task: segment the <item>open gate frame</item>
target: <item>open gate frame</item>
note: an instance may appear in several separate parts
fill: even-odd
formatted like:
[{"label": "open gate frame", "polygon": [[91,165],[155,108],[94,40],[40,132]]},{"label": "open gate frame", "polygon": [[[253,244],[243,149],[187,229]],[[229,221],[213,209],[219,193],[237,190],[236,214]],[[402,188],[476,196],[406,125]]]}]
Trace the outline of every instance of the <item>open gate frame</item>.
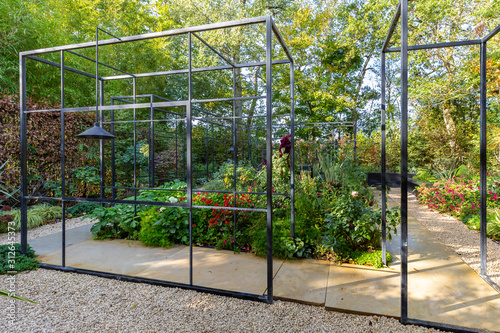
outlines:
[{"label": "open gate frame", "polygon": [[[382,223],[382,242],[383,260],[386,264],[386,235],[385,231],[386,219],[386,145],[385,112],[386,106],[385,85],[386,53],[396,52],[401,54],[401,63],[400,69],[401,81],[401,125],[401,208],[401,322],[405,324],[414,324],[456,331],[466,331],[477,332],[470,328],[408,318],[408,148],[408,52],[413,51],[471,45],[480,45],[480,253],[481,277],[499,292],[499,287],[487,275],[487,202],[486,198],[487,192],[486,152],[487,142],[486,132],[487,128],[487,99],[486,95],[487,89],[487,80],[486,76],[487,64],[487,42],[500,32],[500,24],[486,36],[481,39],[457,41],[422,45],[408,46],[408,4],[410,0],[400,0],[381,51],[381,141]],[[401,42],[401,47],[389,48],[389,44],[400,20]]]}]

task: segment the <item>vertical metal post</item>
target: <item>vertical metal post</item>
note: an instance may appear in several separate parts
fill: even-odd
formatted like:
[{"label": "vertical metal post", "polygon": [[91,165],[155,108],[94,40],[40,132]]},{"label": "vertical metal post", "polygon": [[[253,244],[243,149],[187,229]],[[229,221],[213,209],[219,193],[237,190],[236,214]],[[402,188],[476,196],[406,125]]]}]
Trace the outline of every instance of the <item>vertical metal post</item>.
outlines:
[{"label": "vertical metal post", "polygon": [[210,157],[209,150],[209,143],[208,128],[206,128],[205,132],[206,150],[206,179],[208,182],[209,176],[209,165],[210,165],[209,161]]},{"label": "vertical metal post", "polygon": [[192,103],[192,35],[190,32],[188,35],[188,47],[189,49],[188,53],[189,57],[188,62],[188,101],[186,113],[187,131],[186,139],[187,143],[187,197],[189,208],[189,284],[193,286],[193,256],[192,213],[192,162],[191,158],[192,142],[191,143],[192,135],[192,115],[191,111]]},{"label": "vertical metal post", "polygon": [[[236,203],[237,177],[237,162],[238,164],[237,155],[238,148],[237,143],[238,140],[237,135],[236,112],[236,100],[233,99],[232,114],[232,136],[233,158],[233,207],[236,207],[237,201]],[[236,244],[236,239],[237,217],[237,211],[233,211],[233,239],[235,240],[234,244]],[[234,67],[232,71],[233,77],[233,98],[236,98],[236,70]]]},{"label": "vertical metal post", "polygon": [[27,254],[27,202],[25,197],[27,196],[27,117],[25,113],[27,108],[26,103],[26,58],[20,55],[19,57],[20,83],[20,132],[21,142],[20,144],[21,156],[21,230],[20,245],[21,243],[21,253]]},{"label": "vertical metal post", "polygon": [[61,266],[65,268],[65,261],[66,251],[65,253],[66,241],[65,208],[65,203],[64,199],[65,195],[65,115],[64,111],[65,105],[65,89],[64,70],[65,56],[64,51],[60,51],[60,62],[61,66],[60,77],[60,101],[61,107],[60,118],[61,116],[60,124],[61,140],[60,138],[61,150],[61,188],[62,210],[62,232],[61,247],[62,261]]},{"label": "vertical metal post", "polygon": [[[136,117],[136,109],[134,106],[133,111],[133,143],[134,147],[133,152],[134,157],[133,160],[133,177],[134,187],[133,185],[134,191],[134,201],[137,201],[137,148],[137,144]],[[136,104],[136,77],[133,77],[133,103]],[[137,214],[137,206],[138,205],[134,204],[134,216],[138,215]]]},{"label": "vertical metal post", "polygon": [[[112,199],[115,200],[116,198],[115,180],[116,176],[115,163],[115,138],[111,138],[111,173]],[[114,120],[115,122],[114,113],[114,109],[112,109],[111,112],[111,135],[112,133],[114,137],[115,135],[115,127]],[[111,105],[114,105],[114,100],[112,97],[111,101]]]},{"label": "vertical metal post", "polygon": [[407,158],[408,158],[407,146],[408,124],[408,0],[401,0],[401,322],[406,324],[408,317],[408,210],[408,196],[407,192],[408,182]]},{"label": "vertical metal post", "polygon": [[487,70],[487,46],[486,42],[482,42],[480,48],[480,253],[481,275],[487,276],[487,166],[486,162],[487,154],[487,78],[486,74]]},{"label": "vertical metal post", "polygon": [[272,206],[273,202],[272,185],[272,26],[271,17],[268,17],[266,21],[266,127],[267,131],[266,136],[267,181],[267,253],[267,299],[268,303],[273,303],[273,231],[272,227],[273,223],[272,218]]},{"label": "vertical metal post", "polygon": [[178,162],[179,164],[178,157],[178,123],[179,122],[175,121],[175,177],[177,180],[178,176]]},{"label": "vertical metal post", "polygon": [[290,106],[291,110],[291,149],[290,153],[291,175],[291,186],[290,190],[291,198],[291,235],[294,240],[295,238],[295,120],[294,122],[295,112],[294,108],[295,104],[294,79],[294,64],[293,60],[290,64],[290,96],[291,102]]},{"label": "vertical metal post", "polygon": [[381,111],[381,215],[382,219],[381,224],[381,230],[382,238],[381,242],[382,254],[382,261],[383,265],[387,266],[386,227],[386,105],[385,96],[386,92],[385,90],[386,80],[385,76],[386,66],[386,56],[385,52],[382,52],[381,57],[381,105],[380,103]]},{"label": "vertical metal post", "polygon": [[154,129],[155,131],[154,124],[154,110],[153,106],[154,98],[152,94],[150,97],[150,121],[151,119],[150,128],[150,135],[149,156],[149,166],[150,183],[149,185],[151,189],[155,186],[154,175]]},{"label": "vertical metal post", "polygon": [[[100,150],[100,198],[102,199],[104,198],[105,176],[105,171],[104,144],[104,140],[100,138],[100,146],[99,144]],[[100,80],[99,79],[100,95],[100,106],[104,106],[104,81]],[[104,128],[104,112],[102,109],[100,112],[100,117],[101,127]]]}]

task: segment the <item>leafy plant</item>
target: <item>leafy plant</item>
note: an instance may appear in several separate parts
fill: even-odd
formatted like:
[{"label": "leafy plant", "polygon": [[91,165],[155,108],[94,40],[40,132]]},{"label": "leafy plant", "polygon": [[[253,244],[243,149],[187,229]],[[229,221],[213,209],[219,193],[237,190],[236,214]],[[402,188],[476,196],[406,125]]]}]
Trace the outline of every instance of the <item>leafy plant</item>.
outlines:
[{"label": "leafy plant", "polygon": [[91,228],[94,239],[119,238],[124,238],[137,239],[140,226],[139,221],[139,217],[135,215],[135,211],[140,212],[146,210],[147,206],[137,206],[136,210],[134,209],[134,205],[119,204],[111,207],[103,207],[101,206],[95,209],[89,216],[90,218],[94,218],[98,220]]},{"label": "leafy plant", "polygon": [[[42,225],[48,222],[62,217],[62,208],[59,206],[51,206],[47,204],[39,204],[28,207],[27,212],[27,224],[28,230]],[[19,208],[13,208],[12,210],[0,212],[0,218],[2,214],[4,216],[8,215],[12,216],[12,220],[14,223],[12,227],[17,231],[19,231],[21,226],[21,212]]]},{"label": "leafy plant", "polygon": [[[330,214],[325,218],[325,231],[322,241],[323,245],[332,250],[339,257],[344,258],[349,257],[353,251],[365,251],[379,248],[380,244],[380,233],[381,215],[380,210],[364,205],[362,201],[353,196],[345,195],[340,197]],[[387,229],[388,239],[391,240],[391,233],[396,231],[396,228],[399,222],[398,214],[395,212],[389,212],[387,220]]]},{"label": "leafy plant", "polygon": [[94,210],[99,208],[103,206],[102,205],[98,203],[94,202],[80,202],[75,205],[67,209],[66,210],[66,214],[70,214],[71,216],[76,217],[81,216],[85,214],[89,214],[93,212]]},{"label": "leafy plant", "polygon": [[8,271],[15,272],[19,272],[29,270],[34,270],[40,266],[35,258],[35,253],[33,249],[28,244],[27,253],[26,255],[22,254],[20,250],[21,248],[20,243],[0,245],[0,274],[7,274]]},{"label": "leafy plant", "polygon": [[155,246],[168,247],[176,243],[183,244],[189,244],[189,223],[188,219],[189,213],[187,209],[179,207],[163,207],[159,208],[154,206],[139,214],[140,218],[140,224],[141,228],[139,234],[139,240],[149,246]]},{"label": "leafy plant", "polygon": [[[348,261],[358,265],[367,265],[372,266],[376,268],[380,268],[383,267],[382,256],[382,250],[377,250],[375,251],[357,251],[351,252],[350,257]],[[386,255],[387,263],[392,262],[392,257],[387,251]]]},{"label": "leafy plant", "polygon": [[39,303],[29,300],[17,295],[13,294],[10,293],[4,290],[0,290],[0,296],[3,296],[19,300],[35,304],[39,304]]}]

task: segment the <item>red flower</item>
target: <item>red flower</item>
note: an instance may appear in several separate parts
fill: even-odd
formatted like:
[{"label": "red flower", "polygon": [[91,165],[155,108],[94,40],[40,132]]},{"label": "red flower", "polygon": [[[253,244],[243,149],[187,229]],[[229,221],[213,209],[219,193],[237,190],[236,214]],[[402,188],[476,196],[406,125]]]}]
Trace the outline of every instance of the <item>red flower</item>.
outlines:
[{"label": "red flower", "polygon": [[[280,142],[279,153],[280,151],[280,157],[284,156],[283,155],[283,153],[286,154],[290,154],[291,150],[291,141],[288,139],[292,136],[290,135],[286,135],[288,136],[283,137]],[[284,149],[284,151],[281,150]]]}]

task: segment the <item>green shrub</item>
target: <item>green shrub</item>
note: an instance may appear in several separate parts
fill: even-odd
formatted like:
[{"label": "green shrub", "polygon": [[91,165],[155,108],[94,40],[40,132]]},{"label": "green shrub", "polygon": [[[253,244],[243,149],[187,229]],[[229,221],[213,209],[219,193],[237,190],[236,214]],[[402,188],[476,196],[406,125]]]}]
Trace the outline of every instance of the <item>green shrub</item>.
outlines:
[{"label": "green shrub", "polygon": [[[331,213],[325,218],[325,230],[322,242],[324,246],[332,250],[338,257],[345,258],[349,257],[353,251],[365,251],[379,248],[381,235],[380,227],[381,223],[381,214],[380,210],[366,205],[363,201],[352,195],[344,195],[338,199]],[[400,217],[397,209],[390,209],[387,215],[387,231],[389,241],[392,233],[396,231],[396,227],[399,223]]]},{"label": "green shrub", "polygon": [[[273,256],[280,259],[305,258],[310,256],[311,252],[304,241],[297,237],[293,240],[291,236],[291,222],[290,218],[285,218],[281,219],[273,219]],[[267,256],[267,220],[265,215],[261,215],[261,218],[256,221],[256,223],[252,229],[252,250],[256,255],[264,257]]]},{"label": "green shrub", "polygon": [[139,214],[140,218],[140,231],[138,235],[139,240],[146,245],[151,246],[155,246],[168,247],[176,243],[185,244],[189,244],[189,220],[188,222],[189,212],[187,209],[179,207],[163,207],[159,208],[154,206]]},{"label": "green shrub", "polygon": [[[27,214],[27,222],[28,230],[42,225],[48,222],[62,217],[62,208],[59,206],[51,206],[47,204],[41,204],[28,207]],[[20,231],[21,221],[21,212],[19,208],[15,208],[9,211],[0,212],[0,215],[11,215],[13,218],[14,225],[12,226],[16,231]]]},{"label": "green shrub", "polygon": [[[135,214],[134,205],[118,204],[111,207],[104,207],[100,206],[93,211],[88,217],[93,218],[99,220],[90,228],[94,239],[121,238],[137,239],[140,226],[139,223],[139,217]],[[149,207],[137,205],[137,213],[145,210]]]},{"label": "green shrub", "polygon": [[[377,250],[372,252],[368,251],[355,251],[351,253],[348,261],[352,262],[353,264],[362,265],[367,265],[372,266],[376,268],[380,268],[383,267],[382,258],[382,250]],[[392,262],[392,257],[387,251],[386,255],[387,263]]]},{"label": "green shrub", "polygon": [[21,244],[17,243],[12,245],[0,245],[0,274],[7,274],[7,272],[12,271],[18,272],[37,269],[39,265],[35,258],[35,254],[32,248],[28,244],[27,253],[26,255],[20,253],[20,245]]},{"label": "green shrub", "polygon": [[72,217],[76,217],[81,216],[85,214],[89,214],[93,212],[94,210],[99,208],[103,206],[102,205],[98,203],[94,202],[80,202],[78,203],[72,207],[66,209],[66,214],[70,214]]}]

